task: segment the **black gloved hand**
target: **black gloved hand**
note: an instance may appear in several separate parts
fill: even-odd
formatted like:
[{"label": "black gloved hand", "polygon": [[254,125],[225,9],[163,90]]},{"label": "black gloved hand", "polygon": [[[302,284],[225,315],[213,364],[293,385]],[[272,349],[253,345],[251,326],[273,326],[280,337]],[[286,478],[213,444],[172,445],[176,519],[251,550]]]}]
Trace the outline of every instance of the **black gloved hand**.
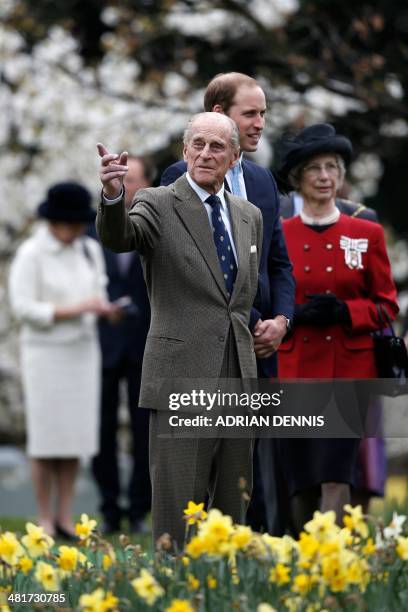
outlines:
[{"label": "black gloved hand", "polygon": [[313,294],[308,296],[310,298],[308,302],[295,306],[294,320],[294,324],[316,325],[321,326],[338,323],[350,323],[350,317],[347,305],[332,294]]},{"label": "black gloved hand", "polygon": [[311,299],[318,311],[320,311],[325,322],[324,324],[333,324],[338,323],[347,324],[351,323],[350,313],[346,304],[343,300],[338,299],[334,294],[328,293],[330,294],[311,294],[306,297],[312,298]]},{"label": "black gloved hand", "polygon": [[320,313],[318,309],[312,300],[311,300],[303,304],[296,304],[294,312],[293,322],[295,326],[300,324],[313,325],[318,325],[320,321]]}]

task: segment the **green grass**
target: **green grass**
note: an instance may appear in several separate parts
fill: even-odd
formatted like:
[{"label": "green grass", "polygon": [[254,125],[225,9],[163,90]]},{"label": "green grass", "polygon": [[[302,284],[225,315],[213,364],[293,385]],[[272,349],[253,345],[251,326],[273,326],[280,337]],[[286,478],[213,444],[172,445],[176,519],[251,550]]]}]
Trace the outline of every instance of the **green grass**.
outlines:
[{"label": "green grass", "polygon": [[[5,531],[10,531],[15,533],[19,536],[22,536],[25,532],[25,526],[28,520],[35,523],[35,519],[31,517],[26,518],[22,517],[4,516],[0,516],[0,530]],[[135,534],[128,534],[126,527],[122,530],[123,534],[127,536],[131,544],[138,544],[142,547],[144,551],[149,552],[152,548],[152,540],[151,533]],[[110,542],[115,547],[120,545],[119,542],[120,534],[113,534],[115,535],[104,536],[104,539]],[[62,545],[67,543],[65,540],[57,538],[54,538],[57,545]],[[79,521],[80,517],[75,517],[75,521]],[[97,524],[101,524],[99,520]]]}]

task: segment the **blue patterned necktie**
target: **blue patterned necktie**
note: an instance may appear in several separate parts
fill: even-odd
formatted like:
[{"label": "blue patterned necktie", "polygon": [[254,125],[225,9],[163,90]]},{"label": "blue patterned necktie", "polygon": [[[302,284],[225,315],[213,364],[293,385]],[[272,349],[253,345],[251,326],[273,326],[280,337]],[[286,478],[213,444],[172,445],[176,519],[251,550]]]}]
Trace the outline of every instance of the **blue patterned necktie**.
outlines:
[{"label": "blue patterned necktie", "polygon": [[243,194],[241,190],[239,179],[240,175],[241,165],[239,161],[237,161],[235,165],[231,168],[231,189],[233,194],[238,196],[243,197]]},{"label": "blue patterned necktie", "polygon": [[229,235],[221,216],[221,200],[215,195],[211,195],[205,200],[212,208],[212,213],[211,218],[212,220],[214,240],[221,268],[223,274],[228,295],[229,298],[232,293],[237,273],[237,267]]}]

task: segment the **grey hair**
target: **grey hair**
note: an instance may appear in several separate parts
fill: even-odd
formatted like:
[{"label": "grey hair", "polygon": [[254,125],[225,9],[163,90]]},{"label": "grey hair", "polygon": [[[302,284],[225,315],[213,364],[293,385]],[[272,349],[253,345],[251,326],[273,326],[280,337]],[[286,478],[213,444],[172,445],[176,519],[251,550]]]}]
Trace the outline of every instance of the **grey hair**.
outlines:
[{"label": "grey hair", "polygon": [[[288,178],[291,185],[295,190],[299,190],[301,175],[304,169],[311,161],[315,156],[314,156],[306,161],[304,161],[297,165],[289,171]],[[346,172],[346,168],[344,160],[342,156],[333,152],[334,157],[336,158],[336,162],[338,166],[340,175],[340,179],[339,190],[342,186]]]},{"label": "grey hair", "polygon": [[203,112],[194,115],[191,117],[184,132],[183,139],[183,144],[186,145],[189,143],[192,138],[193,126],[196,121],[202,118],[212,119],[221,123],[225,125],[229,126],[231,132],[230,143],[234,149],[240,149],[240,138],[238,129],[236,123],[231,118],[224,114],[215,112]]}]

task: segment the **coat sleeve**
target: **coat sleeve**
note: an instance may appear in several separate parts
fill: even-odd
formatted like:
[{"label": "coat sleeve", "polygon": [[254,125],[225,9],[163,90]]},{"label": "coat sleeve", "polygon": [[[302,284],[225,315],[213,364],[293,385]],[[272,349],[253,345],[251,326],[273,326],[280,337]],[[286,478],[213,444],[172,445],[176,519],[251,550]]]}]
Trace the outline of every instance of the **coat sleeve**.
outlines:
[{"label": "coat sleeve", "polygon": [[280,210],[279,199],[275,182],[269,170],[270,180],[271,197],[276,203],[272,234],[268,256],[268,272],[270,280],[271,294],[271,317],[281,314],[291,319],[293,318],[295,297],[295,281],[292,272],[293,268],[290,262],[287,250],[280,217]]},{"label": "coat sleeve", "polygon": [[9,295],[12,312],[16,319],[21,323],[28,323],[39,328],[50,328],[54,323],[54,305],[46,301],[41,301],[39,294],[40,289],[39,282],[38,263],[35,250],[31,248],[28,244],[23,244],[17,252],[16,256],[11,266],[9,280]]},{"label": "coat sleeve", "polygon": [[144,255],[152,250],[160,236],[161,221],[156,198],[152,196],[148,190],[140,190],[135,197],[130,212],[126,211],[123,194],[120,201],[114,204],[107,205],[102,201],[98,208],[96,223],[97,232],[101,242],[104,246],[115,252],[127,252],[135,250]]},{"label": "coat sleeve", "polygon": [[349,310],[351,319],[351,329],[352,333],[360,333],[376,331],[380,328],[376,304],[378,304],[385,308],[391,319],[394,319],[399,310],[397,299],[397,293],[395,284],[392,278],[391,268],[386,249],[384,233],[381,226],[374,225],[375,230],[372,239],[372,243],[369,247],[370,254],[367,261],[367,297],[361,297],[345,300]]}]

